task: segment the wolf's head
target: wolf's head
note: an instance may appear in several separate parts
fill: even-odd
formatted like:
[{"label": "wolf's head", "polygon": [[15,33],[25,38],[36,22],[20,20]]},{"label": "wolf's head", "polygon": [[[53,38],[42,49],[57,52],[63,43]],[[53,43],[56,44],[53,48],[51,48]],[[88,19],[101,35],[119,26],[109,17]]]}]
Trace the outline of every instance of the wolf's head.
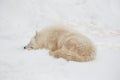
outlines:
[{"label": "wolf's head", "polygon": [[30,40],[29,44],[24,47],[24,49],[29,49],[27,50],[35,49],[39,49],[40,48],[37,37],[39,36],[38,32],[36,32],[36,35]]}]

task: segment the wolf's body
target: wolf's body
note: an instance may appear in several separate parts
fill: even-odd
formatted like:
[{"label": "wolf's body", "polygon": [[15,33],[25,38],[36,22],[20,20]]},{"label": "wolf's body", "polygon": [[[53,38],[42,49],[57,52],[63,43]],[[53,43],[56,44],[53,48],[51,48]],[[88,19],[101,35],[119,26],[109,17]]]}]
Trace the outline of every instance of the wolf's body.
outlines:
[{"label": "wolf's body", "polygon": [[40,49],[45,48],[50,50],[50,55],[55,57],[58,58],[63,58],[67,60],[76,61],[89,61],[95,59],[95,48],[93,44],[88,38],[83,35],[79,33],[63,27],[61,26],[59,27],[51,27],[44,29],[41,31],[36,33],[36,36],[32,38],[32,40],[30,42],[25,48],[32,49]]}]

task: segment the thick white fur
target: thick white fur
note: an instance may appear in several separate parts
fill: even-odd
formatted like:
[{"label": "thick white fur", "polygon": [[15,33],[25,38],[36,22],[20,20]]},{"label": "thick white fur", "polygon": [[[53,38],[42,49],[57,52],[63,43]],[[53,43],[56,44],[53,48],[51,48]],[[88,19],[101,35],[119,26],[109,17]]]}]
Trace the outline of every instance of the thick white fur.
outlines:
[{"label": "thick white fur", "polygon": [[89,39],[85,36],[80,33],[77,32],[72,30],[72,29],[65,28],[65,26],[51,26],[53,27],[49,27],[44,29],[39,32],[37,32],[35,36],[31,39],[30,43],[25,47],[28,49],[40,49],[45,48],[50,50],[50,55],[55,57],[58,58],[63,58],[67,60],[74,61],[87,61],[94,60],[95,58],[95,48],[93,44],[90,39]]}]

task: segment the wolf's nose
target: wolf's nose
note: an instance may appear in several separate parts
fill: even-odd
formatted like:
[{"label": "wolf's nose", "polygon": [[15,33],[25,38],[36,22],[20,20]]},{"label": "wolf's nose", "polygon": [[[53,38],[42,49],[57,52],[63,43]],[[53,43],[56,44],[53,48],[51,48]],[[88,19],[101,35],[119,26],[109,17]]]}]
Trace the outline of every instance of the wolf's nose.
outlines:
[{"label": "wolf's nose", "polygon": [[23,48],[26,49],[26,46]]}]

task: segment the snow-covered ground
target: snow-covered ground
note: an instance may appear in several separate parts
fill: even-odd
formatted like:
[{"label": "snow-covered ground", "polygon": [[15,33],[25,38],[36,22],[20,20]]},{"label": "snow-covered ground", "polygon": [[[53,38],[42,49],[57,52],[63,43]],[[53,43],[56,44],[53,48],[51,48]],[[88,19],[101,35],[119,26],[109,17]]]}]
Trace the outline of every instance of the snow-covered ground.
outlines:
[{"label": "snow-covered ground", "polygon": [[[120,80],[120,0],[0,0],[0,80]],[[34,50],[28,51],[23,49],[23,46],[27,44],[32,36],[34,35],[36,30],[39,30],[46,26],[52,25],[53,24],[64,24],[70,26],[71,26],[87,36],[91,39],[92,39],[95,44],[97,48],[97,57],[95,61],[89,62],[76,62],[70,61],[68,62],[63,59],[56,59],[48,55],[49,50]]]}]

